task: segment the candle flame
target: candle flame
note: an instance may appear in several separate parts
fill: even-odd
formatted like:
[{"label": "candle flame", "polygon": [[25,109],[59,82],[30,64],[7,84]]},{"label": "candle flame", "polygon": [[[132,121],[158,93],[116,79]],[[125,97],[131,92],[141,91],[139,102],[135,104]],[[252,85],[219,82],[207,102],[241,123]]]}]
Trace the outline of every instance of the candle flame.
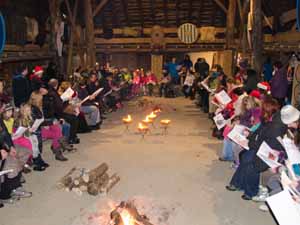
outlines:
[{"label": "candle flame", "polygon": [[148,129],[148,127],[143,125],[142,123],[139,123],[138,127],[141,131],[142,130]]},{"label": "candle flame", "polygon": [[126,116],[128,117],[123,118],[123,121],[128,123],[132,121],[132,119],[131,115]]},{"label": "candle flame", "polygon": [[153,112],[152,111],[150,115],[147,116],[151,119],[153,119],[157,117],[157,115]]},{"label": "candle flame", "polygon": [[161,122],[162,124],[167,125],[171,123],[171,120],[167,119],[163,119],[165,120],[161,120]]}]

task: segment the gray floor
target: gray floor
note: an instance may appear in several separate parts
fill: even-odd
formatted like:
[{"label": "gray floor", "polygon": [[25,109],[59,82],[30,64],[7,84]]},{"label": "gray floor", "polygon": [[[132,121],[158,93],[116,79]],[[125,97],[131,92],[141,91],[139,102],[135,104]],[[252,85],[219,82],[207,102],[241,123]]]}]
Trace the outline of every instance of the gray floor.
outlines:
[{"label": "gray floor", "polygon": [[[233,172],[228,163],[222,163],[217,160],[221,146],[221,142],[211,138],[210,122],[205,114],[201,114],[188,99],[152,99],[154,101],[162,104],[164,111],[160,117],[172,119],[172,125],[167,136],[161,136],[159,126],[153,129],[151,134],[143,140],[135,133],[137,122],[147,113],[132,103],[124,109],[110,116],[101,130],[88,135],[81,135],[80,152],[68,155],[69,160],[66,164],[54,161],[49,151],[44,154],[51,166],[47,171],[42,173],[34,172],[26,177],[27,183],[25,187],[34,193],[33,198],[23,200],[16,205],[6,207],[0,210],[0,225],[70,225],[80,217],[87,216],[81,212],[89,209],[92,205],[100,204],[108,199],[115,201],[119,199],[129,199],[136,195],[158,200],[163,204],[176,206],[176,214],[170,216],[169,225],[254,225],[271,225],[276,224],[268,213],[263,213],[258,210],[258,204],[241,200],[241,193],[235,193],[227,192],[224,187],[229,180]],[[61,191],[55,188],[56,181],[74,165],[81,167],[92,168],[102,162],[106,162],[110,165],[111,171],[119,173],[122,181],[105,197],[93,197],[86,195],[80,197],[75,194]],[[131,128],[131,134],[123,134],[124,128],[121,122],[121,118],[128,113],[132,113],[135,123]]]}]

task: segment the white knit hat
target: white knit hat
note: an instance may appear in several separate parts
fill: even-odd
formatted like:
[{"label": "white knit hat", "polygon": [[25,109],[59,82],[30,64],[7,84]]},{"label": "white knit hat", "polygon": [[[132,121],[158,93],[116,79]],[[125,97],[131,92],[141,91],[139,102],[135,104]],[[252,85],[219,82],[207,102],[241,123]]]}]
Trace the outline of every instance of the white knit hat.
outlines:
[{"label": "white knit hat", "polygon": [[287,105],[282,108],[280,113],[281,115],[281,119],[283,123],[287,125],[297,121],[300,117],[300,112],[296,108],[291,105]]}]

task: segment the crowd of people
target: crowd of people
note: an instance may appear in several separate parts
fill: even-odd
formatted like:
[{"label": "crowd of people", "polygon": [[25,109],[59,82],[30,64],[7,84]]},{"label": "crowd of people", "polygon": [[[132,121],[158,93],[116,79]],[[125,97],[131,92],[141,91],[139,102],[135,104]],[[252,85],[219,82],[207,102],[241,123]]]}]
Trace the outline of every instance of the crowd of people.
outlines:
[{"label": "crowd of people", "polygon": [[100,128],[107,115],[123,107],[123,102],[141,95],[153,95],[154,88],[159,85],[155,75],[150,71],[146,72],[142,69],[137,69],[131,73],[128,69],[120,69],[96,65],[92,70],[88,71],[78,68],[74,74],[72,81],[64,81],[56,79],[56,75],[52,69],[53,65],[51,62],[46,70],[41,66],[35,66],[31,73],[27,65],[20,65],[13,76],[10,89],[4,80],[0,80],[0,164],[0,206],[2,207],[6,204],[11,204],[23,198],[30,198],[33,194],[25,189],[22,185],[25,181],[25,174],[35,171],[40,172],[44,171],[51,165],[43,159],[43,153],[46,149],[45,141],[50,140],[51,145],[50,149],[53,153],[54,159],[63,162],[68,160],[65,154],[76,152],[76,145],[81,142],[78,134],[91,132]]},{"label": "crowd of people", "polygon": [[[300,113],[298,109],[291,105],[293,71],[295,70],[295,62],[284,65],[278,61],[273,62],[267,58],[261,75],[251,68],[246,61],[241,60],[233,77],[227,77],[220,65],[215,65],[210,69],[204,59],[199,59],[190,70],[194,69],[196,76],[193,86],[196,94],[196,103],[203,112],[208,113],[208,117],[213,120],[212,135],[223,141],[223,146],[220,152],[220,162],[229,162],[234,172],[226,187],[227,191],[242,192],[241,198],[249,201],[262,202],[286,189],[290,190],[291,197],[300,205],[300,160],[299,141],[300,134],[299,125]],[[263,211],[269,211],[273,207],[267,204],[260,204],[259,209]],[[193,96],[191,92],[186,92]]]}]

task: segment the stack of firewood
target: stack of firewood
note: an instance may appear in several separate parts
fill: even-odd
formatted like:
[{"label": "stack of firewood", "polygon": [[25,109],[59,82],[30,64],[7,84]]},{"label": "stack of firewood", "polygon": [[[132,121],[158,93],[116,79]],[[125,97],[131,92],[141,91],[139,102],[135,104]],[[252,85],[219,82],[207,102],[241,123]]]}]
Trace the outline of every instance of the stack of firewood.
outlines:
[{"label": "stack of firewood", "polygon": [[112,188],[115,185],[120,181],[120,177],[116,174],[109,176],[107,172],[108,170],[108,165],[105,163],[103,163],[90,171],[83,168],[78,168],[74,167],[63,177],[58,181],[57,186],[59,189],[63,189],[67,191],[72,191],[76,193],[81,196],[85,192],[91,195],[95,196],[99,194],[107,194]]}]

